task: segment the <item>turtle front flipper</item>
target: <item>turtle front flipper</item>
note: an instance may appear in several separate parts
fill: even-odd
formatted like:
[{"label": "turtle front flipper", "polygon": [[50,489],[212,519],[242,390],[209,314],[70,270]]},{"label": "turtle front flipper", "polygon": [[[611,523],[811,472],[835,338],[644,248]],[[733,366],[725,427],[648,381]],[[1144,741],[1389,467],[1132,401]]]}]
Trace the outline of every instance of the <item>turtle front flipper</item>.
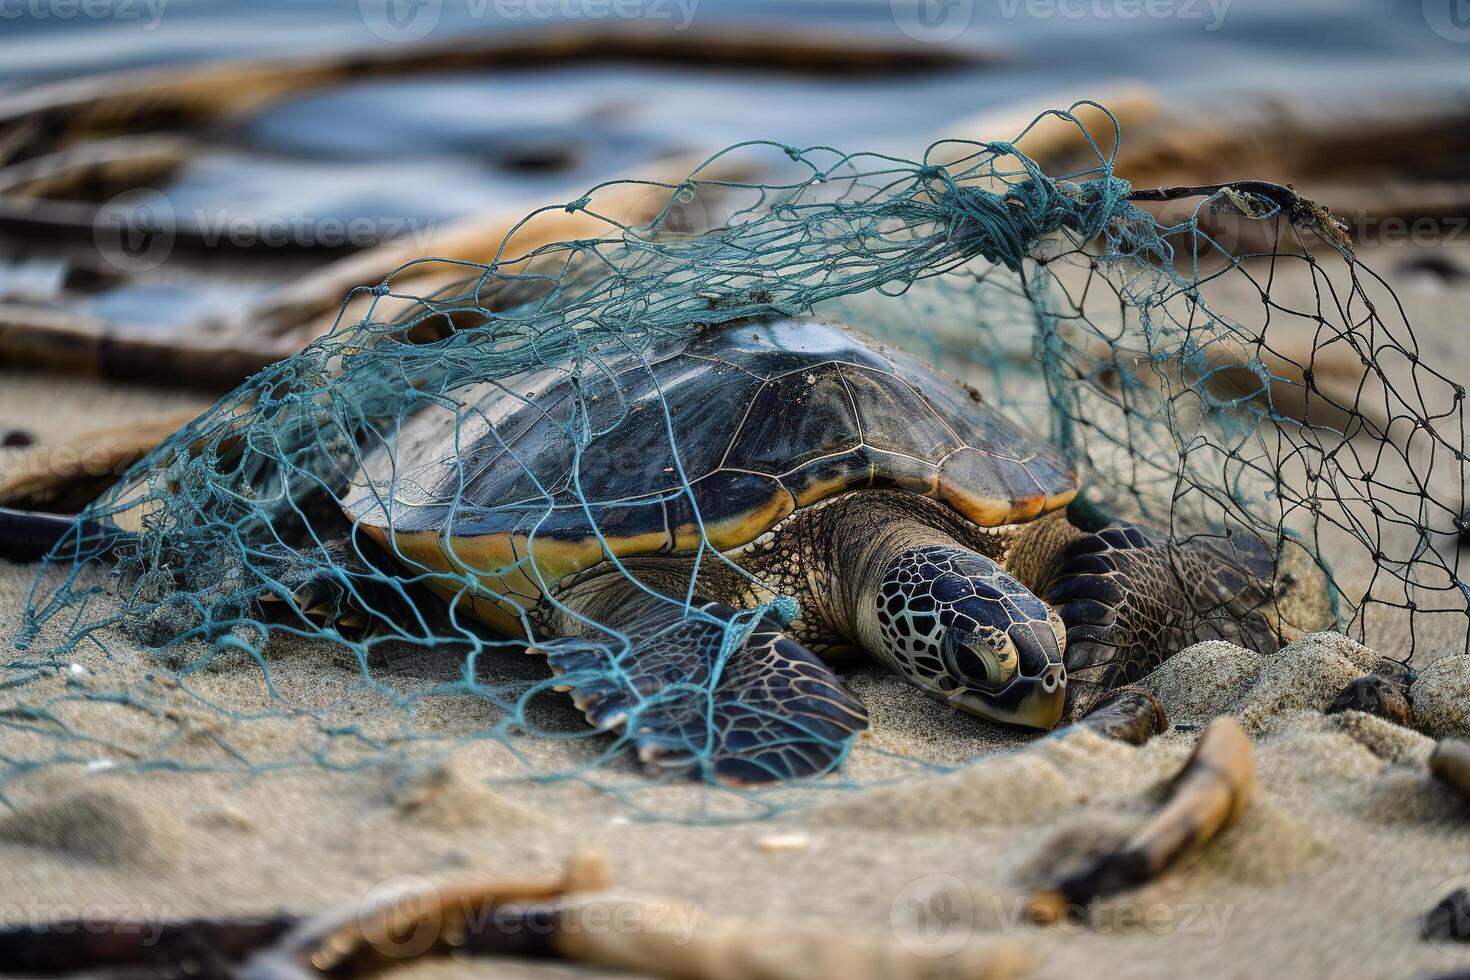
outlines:
[{"label": "turtle front flipper", "polygon": [[1274,561],[1262,542],[1241,533],[1197,535],[1176,541],[1161,531],[1120,521],[1070,542],[1061,558],[1046,593],[1067,626],[1065,661],[1073,695],[1072,714],[1085,713],[1107,691],[1136,681],[1184,647],[1203,640],[1222,639],[1268,655],[1278,648],[1278,634],[1272,629]]},{"label": "turtle front flipper", "polygon": [[823,774],[841,762],[855,737],[867,727],[867,712],[822,661],[786,636],[770,618],[760,618],[740,644],[725,652],[726,636],[739,612],[721,603],[693,604],[686,613],[683,603],[647,593],[624,578],[595,591],[595,608],[586,616],[622,636],[599,631],[540,643],[533,650],[545,653],[578,706],[598,729],[624,732],[645,764],[734,785],[754,785]]}]

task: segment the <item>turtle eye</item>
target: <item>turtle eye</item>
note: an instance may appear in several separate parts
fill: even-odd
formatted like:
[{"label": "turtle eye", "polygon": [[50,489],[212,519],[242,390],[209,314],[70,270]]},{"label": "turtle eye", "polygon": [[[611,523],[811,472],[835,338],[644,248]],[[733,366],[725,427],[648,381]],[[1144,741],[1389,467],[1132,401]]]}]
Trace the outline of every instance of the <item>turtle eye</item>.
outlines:
[{"label": "turtle eye", "polygon": [[998,687],[1008,682],[1016,675],[1018,656],[1013,642],[1004,632],[987,628],[971,633],[952,629],[946,631],[943,643],[943,651],[945,666],[956,680],[972,687]]}]

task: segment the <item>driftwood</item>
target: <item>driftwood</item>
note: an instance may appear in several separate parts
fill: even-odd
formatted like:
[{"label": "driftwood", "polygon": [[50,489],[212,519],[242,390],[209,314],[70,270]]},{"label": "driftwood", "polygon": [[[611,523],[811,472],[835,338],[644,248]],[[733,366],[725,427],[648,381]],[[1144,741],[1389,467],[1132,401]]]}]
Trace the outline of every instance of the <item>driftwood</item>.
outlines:
[{"label": "driftwood", "polygon": [[1020,943],[1004,942],[964,950],[941,960],[909,950],[888,933],[860,934],[816,927],[767,926],[708,917],[699,906],[683,902],[612,895],[605,859],[593,853],[572,858],[559,878],[512,882],[478,882],[436,886],[426,882],[372,892],[326,915],[309,919],[288,915],[258,919],[186,920],[143,929],[138,922],[89,923],[74,935],[57,922],[0,929],[0,974],[154,977],[175,976],[180,961],[196,965],[189,975],[210,980],[306,980],[319,977],[366,977],[436,956],[479,957],[510,956],[552,959],[679,980],[814,980],[835,975],[850,980],[922,980],[933,977],[1002,980],[1030,971],[1035,961]]},{"label": "driftwood", "polygon": [[1139,688],[1127,687],[1111,692],[1104,700],[1074,723],[1103,735],[1129,744],[1140,745],[1169,728],[1166,712],[1153,695]]},{"label": "driftwood", "polygon": [[1168,786],[1163,806],[1118,849],[1098,855],[1086,868],[1035,894],[1028,909],[1033,920],[1047,925],[1079,911],[1095,899],[1142,886],[1158,877],[1180,856],[1207,843],[1248,808],[1254,789],[1254,759],[1249,739],[1234,718],[1222,717],[1212,722],[1202,734],[1189,760]]},{"label": "driftwood", "polygon": [[[774,34],[727,28],[669,33],[646,24],[572,27],[456,38],[452,43],[397,46],[366,52],[123,72],[43,86],[0,98],[0,226],[30,236],[93,235],[99,197],[161,182],[198,153],[198,133],[305,91],[366,78],[470,70],[515,70],[598,60],[857,75],[932,70],[985,63],[991,55],[976,49],[794,30]],[[482,264],[502,255],[515,272],[515,257],[555,241],[600,237],[617,229],[585,212],[548,212],[510,234],[542,198],[459,221],[422,243],[391,241],[342,259],[291,283],[259,307],[195,331],[164,334],[23,305],[0,307],[0,363],[58,369],[123,380],[170,379],[211,391],[231,387],[262,367],[294,352],[330,327],[343,299],[355,286],[376,284],[405,262],[432,255]],[[635,174],[651,184],[605,188],[589,209],[612,221],[646,220],[639,207],[683,181],[706,155],[692,154],[651,163]],[[406,270],[398,280],[428,287],[445,273],[429,265]],[[204,247],[196,228],[169,227],[175,250]],[[722,162],[700,174],[714,181],[754,176]],[[563,199],[576,199],[585,187],[568,188]]]},{"label": "driftwood", "polygon": [[228,980],[232,975],[228,964],[284,935],[298,920],[287,914],[262,918],[202,919],[176,921],[158,928],[144,922],[122,919],[106,923],[59,921],[38,926],[26,925],[0,926],[0,974],[39,977],[84,973],[95,977],[100,966],[130,977],[169,977],[180,962],[193,961],[199,968],[189,975],[204,980]]},{"label": "driftwood", "polygon": [[309,89],[367,78],[469,70],[522,69],[600,61],[817,72],[826,75],[932,71],[988,63],[994,56],[978,49],[792,28],[778,32],[745,30],[727,24],[707,31],[696,28],[675,33],[657,25],[600,24],[593,28],[563,27],[526,31],[504,31],[457,37],[451,42],[403,45],[335,55],[317,53],[308,58],[225,62],[191,69],[134,70],[35,87],[0,99],[0,126],[22,128],[31,137],[0,144],[10,159],[35,153],[41,139],[49,146],[108,135],[123,135],[165,126],[180,128],[216,122]]},{"label": "driftwood", "polygon": [[1326,714],[1336,714],[1351,710],[1368,713],[1405,727],[1413,727],[1411,707],[1405,685],[1394,679],[1377,674],[1370,674],[1357,678],[1349,683],[1325,709]]},{"label": "driftwood", "polygon": [[288,340],[265,337],[163,334],[156,331],[136,330],[79,315],[41,308],[0,303],[0,366],[39,368],[124,381],[156,382],[165,377],[170,384],[210,391],[228,390],[262,368],[299,350]]},{"label": "driftwood", "polygon": [[1438,743],[1429,760],[1429,771],[1470,798],[1470,742],[1454,738],[1446,738]]},{"label": "driftwood", "polygon": [[[483,264],[499,259],[502,274],[524,272],[528,265],[519,257],[557,241],[611,237],[619,231],[611,222],[635,223],[650,218],[705,157],[697,153],[653,161],[636,172],[639,180],[602,187],[582,211],[546,210],[522,224],[532,203],[465,218],[423,240],[391,241],[338,260],[301,277],[225,323],[205,324],[196,332],[165,334],[37,307],[0,303],[0,365],[28,366],[128,381],[149,381],[165,375],[174,382],[206,390],[228,389],[266,366],[292,354],[330,329],[340,315],[349,322],[365,310],[369,297],[361,296],[344,310],[344,300],[354,287],[375,285],[392,274],[395,291],[425,294],[478,270],[455,263]],[[750,174],[731,163],[718,161],[700,172],[701,180],[720,181],[748,178]],[[447,260],[404,265],[430,256]],[[580,189],[567,191],[567,199],[578,197]]]},{"label": "driftwood", "polygon": [[72,514],[95,499],[133,464],[197,415],[197,410],[189,409],[149,417],[126,425],[94,431],[58,443],[44,444],[0,457],[0,506]]},{"label": "driftwood", "polygon": [[[1100,164],[1077,124],[1058,115],[1040,115],[1067,104],[1068,100],[1049,97],[991,110],[961,120],[948,128],[947,140],[934,149],[930,162],[947,164],[974,152],[976,148],[954,141],[1011,139],[1023,133],[1013,144],[1050,174],[1063,162],[1082,170]],[[1154,88],[1135,82],[1113,82],[1093,86],[1090,100],[1104,106],[1113,114],[1125,134],[1158,120],[1164,112],[1164,96]],[[1105,156],[1117,150],[1113,121],[1102,111],[1090,105],[1077,105],[1072,111]],[[999,170],[1015,161],[1002,161]]]},{"label": "driftwood", "polygon": [[[615,237],[621,232],[611,223],[649,220],[681,183],[707,159],[705,153],[678,155],[643,165],[630,182],[620,182],[597,189],[588,205],[579,211],[545,210],[523,223],[530,206],[499,210],[463,219],[421,241],[390,242],[340,260],[295,281],[243,315],[232,332],[250,332],[265,336],[290,336],[298,347],[331,328],[346,296],[354,287],[379,283],[392,275],[392,287],[400,294],[428,284],[421,292],[431,291],[436,277],[459,277],[481,270],[446,264],[457,262],[487,264],[495,260],[502,275],[525,271],[525,262],[516,260],[539,248],[564,241]],[[722,181],[749,178],[751,172],[723,160],[699,171],[699,180]],[[430,256],[448,261],[405,264]],[[580,192],[569,190],[565,198],[575,199]]]}]

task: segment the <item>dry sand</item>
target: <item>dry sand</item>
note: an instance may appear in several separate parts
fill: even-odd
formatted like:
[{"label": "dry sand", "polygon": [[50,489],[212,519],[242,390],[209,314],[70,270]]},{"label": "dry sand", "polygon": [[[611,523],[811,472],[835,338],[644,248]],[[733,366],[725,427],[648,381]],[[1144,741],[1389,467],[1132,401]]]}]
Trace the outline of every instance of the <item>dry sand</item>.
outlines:
[{"label": "dry sand", "polygon": [[[359,769],[289,768],[255,775],[126,771],[125,747],[143,746],[187,764],[236,768],[239,756],[264,765],[317,747],[316,727],[300,718],[226,723],[148,672],[146,655],[117,638],[111,660],[95,649],[78,652],[76,669],[26,686],[24,701],[47,693],[56,718],[97,739],[65,743],[76,759],[12,779],[0,825],[0,919],[19,922],[80,913],[164,917],[328,909],[398,875],[434,880],[556,872],[573,851],[605,852],[622,890],[685,900],[708,917],[736,916],[774,925],[853,930],[888,941],[918,905],[955,910],[952,928],[974,950],[1010,950],[996,965],[1042,978],[1210,976],[1416,977],[1470,968],[1470,944],[1454,948],[1419,939],[1419,916],[1470,873],[1470,804],[1426,775],[1430,737],[1357,713],[1326,717],[1321,710],[1347,681],[1373,668],[1378,654],[1339,638],[1318,635],[1267,659],[1222,643],[1191,647],[1146,680],[1176,723],[1169,733],[1138,749],[1072,730],[1037,739],[1004,732],[922,700],[893,677],[862,667],[849,680],[872,711],[873,726],[840,776],[783,798],[796,805],[768,819],[716,824],[645,821],[620,798],[575,781],[540,786],[515,777],[526,771],[498,741],[454,741],[494,723],[495,709],[469,698],[423,701],[413,730],[447,735],[388,753],[396,762],[349,751],[331,758]],[[1238,716],[1255,741],[1260,791],[1241,823],[1154,885],[1104,903],[1085,925],[1042,930],[1018,914],[1027,891],[1137,826],[1155,786],[1182,763],[1206,719],[1223,712]],[[0,373],[0,427],[22,425],[50,438],[179,402],[179,394],[28,378]],[[391,737],[404,720],[400,710],[361,690],[356,664],[321,646],[302,643],[270,649],[272,671],[286,698],[320,707],[328,718]],[[1432,733],[1470,735],[1470,657],[1442,645],[1414,691],[1418,724]],[[266,704],[257,667],[243,657],[195,675],[195,691],[238,708]],[[595,757],[603,741],[518,738],[513,743],[539,769],[566,769]],[[727,814],[740,802],[689,784],[636,792],[630,799],[647,809],[691,813],[702,803]],[[68,700],[79,685],[126,682],[166,707],[162,717]],[[453,678],[459,666],[423,653],[381,668],[406,690]],[[11,718],[0,730],[0,755],[15,759],[50,756],[61,742]],[[8,633],[23,605],[35,569],[0,562],[0,622]],[[475,976],[491,968],[447,963],[413,968],[404,977]],[[568,706],[547,705],[544,722],[575,732],[579,720]],[[519,660],[486,666],[508,678],[536,677],[537,663]],[[598,778],[625,787],[646,787],[639,774],[615,767]],[[517,965],[515,975],[595,975],[573,968]]]}]

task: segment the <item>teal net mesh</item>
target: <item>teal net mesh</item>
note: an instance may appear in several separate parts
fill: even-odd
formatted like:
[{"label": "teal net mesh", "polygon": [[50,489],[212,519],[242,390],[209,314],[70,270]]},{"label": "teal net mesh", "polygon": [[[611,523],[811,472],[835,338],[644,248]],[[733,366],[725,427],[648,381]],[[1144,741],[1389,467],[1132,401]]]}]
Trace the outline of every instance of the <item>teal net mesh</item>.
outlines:
[{"label": "teal net mesh", "polygon": [[[1403,657],[1465,645],[1466,588],[1459,565],[1465,450],[1463,389],[1423,360],[1394,294],[1355,257],[1328,216],[1270,184],[1136,193],[1069,112],[1059,112],[1097,152],[1090,170],[1046,175],[1009,142],[941,141],[920,161],[756,142],[728,148],[677,185],[614,183],[526,217],[526,227],[574,212],[597,219],[601,233],[478,264],[429,259],[369,289],[371,306],[297,354],[250,379],[156,450],[80,518],[43,564],[0,691],[0,722],[10,733],[0,779],[56,765],[258,771],[297,765],[360,766],[415,746],[496,741],[525,778],[585,780],[633,800],[660,783],[632,763],[643,712],[704,717],[732,650],[766,621],[800,615],[783,595],[723,618],[699,606],[696,576],[736,565],[719,551],[683,445],[675,407],[627,400],[625,371],[648,372],[658,351],[721,325],[816,313],[852,325],[962,377],[1009,418],[1059,446],[1081,475],[1077,519],[1124,517],[1184,535],[1225,527],[1254,536],[1275,556],[1295,546],[1320,568],[1334,625]],[[553,592],[573,544],[621,566],[607,542],[619,514],[598,490],[619,463],[652,470],[641,506],[680,510],[687,530],[678,547],[697,560],[683,583],[658,588],[681,617],[716,631],[707,666],[642,687],[625,673],[630,631],[593,625],[561,649],[573,672],[556,676],[509,631],[537,635],[536,592]],[[570,715],[558,684],[630,688],[623,723],[603,732]],[[555,387],[533,447],[517,440],[522,417],[484,411],[486,392],[512,390],[524,403]],[[516,506],[513,553],[434,530],[469,525]],[[489,470],[522,475],[521,494],[480,501],[463,490]],[[626,224],[602,203],[632,188],[658,202],[652,219]],[[695,725],[680,769],[715,782]],[[394,511],[435,496],[436,519],[397,527]],[[708,177],[733,160],[775,178],[760,184]],[[384,515],[398,536],[373,539],[345,515]],[[1188,202],[1184,216],[1165,220],[1142,206],[1152,199]],[[656,419],[631,453],[624,425],[650,410]],[[572,766],[537,747],[579,741]],[[478,706],[449,716],[435,708],[449,700]],[[823,786],[854,785],[841,771]],[[442,481],[422,486],[429,462]]]}]

